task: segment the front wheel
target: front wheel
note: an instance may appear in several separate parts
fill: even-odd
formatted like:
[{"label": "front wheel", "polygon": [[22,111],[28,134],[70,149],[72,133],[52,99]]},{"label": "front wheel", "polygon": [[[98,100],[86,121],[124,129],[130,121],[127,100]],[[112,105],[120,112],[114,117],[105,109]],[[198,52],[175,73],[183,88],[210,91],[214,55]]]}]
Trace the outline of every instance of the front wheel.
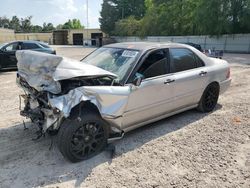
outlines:
[{"label": "front wheel", "polygon": [[209,85],[208,86],[205,90],[201,98],[198,106],[197,109],[202,112],[209,112],[213,111],[216,105],[219,97],[219,85],[215,83],[213,83]]},{"label": "front wheel", "polygon": [[105,123],[100,116],[94,112],[84,112],[79,118],[73,119],[66,119],[62,124],[59,131],[57,141],[59,150],[60,150],[63,156],[72,162],[77,162],[85,160],[98,154],[104,149],[107,144],[107,138],[108,136],[107,131],[107,127]]}]

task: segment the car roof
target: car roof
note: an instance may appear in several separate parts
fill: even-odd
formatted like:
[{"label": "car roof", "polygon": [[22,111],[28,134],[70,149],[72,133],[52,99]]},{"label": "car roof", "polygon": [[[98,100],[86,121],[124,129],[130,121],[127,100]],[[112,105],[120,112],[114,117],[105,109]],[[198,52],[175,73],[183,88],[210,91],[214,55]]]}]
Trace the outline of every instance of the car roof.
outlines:
[{"label": "car roof", "polygon": [[18,40],[16,41],[12,41],[8,43],[5,44],[8,44],[17,42],[28,43],[38,43],[47,44],[41,41],[27,40]]},{"label": "car roof", "polygon": [[26,40],[22,40],[17,42],[30,43],[42,43],[40,41]]},{"label": "car roof", "polygon": [[122,43],[116,43],[103,46],[106,47],[120,48],[131,49],[143,51],[152,49],[163,48],[168,48],[173,47],[171,48],[178,47],[188,47],[187,45],[178,43],[168,42],[161,43],[159,42],[126,42]]}]

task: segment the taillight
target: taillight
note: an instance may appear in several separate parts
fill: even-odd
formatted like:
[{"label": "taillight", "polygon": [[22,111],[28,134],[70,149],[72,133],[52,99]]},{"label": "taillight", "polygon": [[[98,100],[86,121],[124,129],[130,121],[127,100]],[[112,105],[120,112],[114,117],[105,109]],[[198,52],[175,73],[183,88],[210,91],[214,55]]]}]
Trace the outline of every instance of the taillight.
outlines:
[{"label": "taillight", "polygon": [[231,75],[230,67],[229,66],[227,73],[226,78],[229,79]]}]

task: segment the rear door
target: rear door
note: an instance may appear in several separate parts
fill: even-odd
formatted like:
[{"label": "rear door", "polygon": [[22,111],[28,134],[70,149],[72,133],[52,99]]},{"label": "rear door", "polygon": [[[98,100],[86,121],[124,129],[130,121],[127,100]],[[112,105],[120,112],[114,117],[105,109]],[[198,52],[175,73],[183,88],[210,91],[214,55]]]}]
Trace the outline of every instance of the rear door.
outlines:
[{"label": "rear door", "polygon": [[175,95],[175,100],[174,105],[176,109],[180,109],[192,105],[197,104],[199,101],[208,81],[208,70],[204,63],[194,52],[189,49],[185,48],[169,48],[170,56],[170,72],[175,75],[175,85],[174,89]]}]

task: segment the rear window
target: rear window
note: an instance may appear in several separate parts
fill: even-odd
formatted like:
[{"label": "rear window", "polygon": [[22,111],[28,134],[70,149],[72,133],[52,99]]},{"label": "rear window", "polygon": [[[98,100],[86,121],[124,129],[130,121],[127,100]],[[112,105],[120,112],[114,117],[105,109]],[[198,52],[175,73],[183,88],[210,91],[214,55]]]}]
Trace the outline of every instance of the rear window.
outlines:
[{"label": "rear window", "polygon": [[43,43],[39,43],[42,47],[47,48],[51,48],[49,46]]}]

